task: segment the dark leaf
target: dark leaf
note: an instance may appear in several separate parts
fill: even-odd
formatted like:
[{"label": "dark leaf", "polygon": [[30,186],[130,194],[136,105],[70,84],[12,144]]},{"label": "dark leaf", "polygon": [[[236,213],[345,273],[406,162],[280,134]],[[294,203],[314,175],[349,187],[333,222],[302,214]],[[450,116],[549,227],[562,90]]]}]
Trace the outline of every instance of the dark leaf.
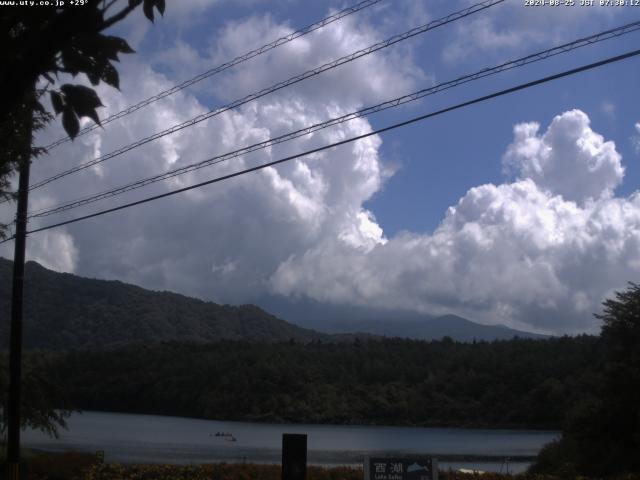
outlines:
[{"label": "dark leaf", "polygon": [[87,116],[93,120],[97,125],[101,125],[99,117],[95,109],[91,110],[86,111],[81,115],[78,116]]},{"label": "dark leaf", "polygon": [[103,106],[98,96],[94,90],[86,86],[66,84],[61,86],[61,90],[65,96],[66,103],[73,105],[75,110],[77,105],[81,105],[87,108],[92,109]]},{"label": "dark leaf", "polygon": [[164,15],[165,7],[165,0],[156,0],[156,7],[162,16]]},{"label": "dark leaf", "polygon": [[118,89],[119,89],[119,76],[117,70],[111,64],[107,63],[104,67],[101,74],[101,79],[106,83]]},{"label": "dark leaf", "polygon": [[92,70],[86,72],[86,74],[90,81],[92,85],[98,85],[101,77],[96,71]]},{"label": "dark leaf", "polygon": [[112,36],[108,36],[97,34],[84,41],[83,44],[86,53],[95,58],[101,63],[100,60],[108,59],[118,61],[118,53],[133,53],[133,51],[126,41],[118,37]]},{"label": "dark leaf", "polygon": [[78,118],[85,117],[85,116],[90,118],[100,126],[100,123],[98,115],[96,111],[96,107],[91,106],[91,103],[86,103],[81,100],[76,102],[71,105]]},{"label": "dark leaf", "polygon": [[44,76],[47,81],[51,83],[55,83],[52,77],[46,72],[45,71],[42,75]]},{"label": "dark leaf", "polygon": [[113,36],[108,36],[105,38],[108,38],[110,43],[111,43],[116,47],[119,52],[127,54],[132,53],[136,53],[125,40],[121,38]]},{"label": "dark leaf", "polygon": [[80,71],[80,70],[73,61],[71,61],[63,56],[62,58],[63,66],[65,73],[69,73],[73,76],[75,77]]},{"label": "dark leaf", "polygon": [[75,138],[79,130],[79,123],[75,113],[69,106],[63,112],[62,116],[62,120],[63,126],[68,135],[73,139]]},{"label": "dark leaf", "polygon": [[65,69],[74,76],[81,72],[90,72],[95,66],[95,62],[85,54],[74,47],[62,50],[61,55],[62,62]]},{"label": "dark leaf", "polygon": [[72,108],[78,118],[79,117],[87,116],[93,120],[98,124],[100,124],[96,109],[98,107],[102,106],[102,103],[94,90],[85,86],[64,84],[61,88],[62,91],[65,95],[65,102],[68,107]]},{"label": "dark leaf", "polygon": [[100,53],[100,56],[107,59],[114,61],[119,61],[118,53],[119,53],[117,49],[110,45],[109,46],[105,46]]},{"label": "dark leaf", "polygon": [[154,14],[153,10],[154,2],[156,0],[144,0],[143,7],[143,11],[145,16],[152,22],[154,21]]},{"label": "dark leaf", "polygon": [[57,92],[52,91],[51,93],[50,91],[51,101],[56,115],[60,114],[64,108],[64,103],[61,95]]}]

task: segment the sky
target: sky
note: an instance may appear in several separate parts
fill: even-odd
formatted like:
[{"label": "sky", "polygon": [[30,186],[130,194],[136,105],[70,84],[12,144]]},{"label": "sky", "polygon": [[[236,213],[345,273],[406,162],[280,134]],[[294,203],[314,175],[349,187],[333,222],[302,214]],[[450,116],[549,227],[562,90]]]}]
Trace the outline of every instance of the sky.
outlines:
[{"label": "sky", "polygon": [[[337,306],[404,310],[434,315],[453,313],[479,322],[553,334],[597,333],[601,302],[640,277],[640,160],[639,57],[502,97],[249,174],[122,211],[30,235],[27,256],[49,268],[88,277],[118,280],[157,290],[169,290],[220,303],[251,303],[267,297]],[[193,163],[632,21],[640,20],[640,7],[528,7],[520,0],[511,0],[422,34],[246,104],[31,192],[30,209],[34,211]],[[471,1],[385,0],[252,59],[50,151],[32,165],[32,183],[366,47],[469,6]],[[110,33],[126,38],[138,53],[124,56],[119,66],[121,91],[101,84],[102,118],[357,2],[313,0],[187,0],[168,3],[165,15],[152,24],[136,11]],[[388,111],[352,121],[106,200],[56,215],[30,220],[32,229],[217,177],[361,134],[522,83],[636,49],[640,33],[634,33],[460,86]],[[36,138],[43,146],[63,136],[59,118]],[[0,218],[12,219],[14,206],[2,204]],[[13,243],[0,245],[0,255],[12,259]]]}]

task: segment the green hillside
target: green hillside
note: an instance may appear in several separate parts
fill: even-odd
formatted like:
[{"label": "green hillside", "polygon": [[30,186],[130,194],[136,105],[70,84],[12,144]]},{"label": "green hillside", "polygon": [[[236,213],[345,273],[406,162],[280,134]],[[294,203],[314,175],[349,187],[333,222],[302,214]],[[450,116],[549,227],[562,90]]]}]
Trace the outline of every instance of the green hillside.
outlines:
[{"label": "green hillside", "polygon": [[[275,317],[253,305],[233,306],[215,304],[169,292],[155,292],[121,282],[89,279],[49,270],[34,262],[28,262],[26,266],[24,347],[56,350],[113,346],[139,342],[154,343],[173,341],[202,343],[228,339],[239,339],[255,342],[330,340],[330,336],[296,326]],[[12,261],[0,258],[0,319],[0,338],[5,349],[8,344]]]}]

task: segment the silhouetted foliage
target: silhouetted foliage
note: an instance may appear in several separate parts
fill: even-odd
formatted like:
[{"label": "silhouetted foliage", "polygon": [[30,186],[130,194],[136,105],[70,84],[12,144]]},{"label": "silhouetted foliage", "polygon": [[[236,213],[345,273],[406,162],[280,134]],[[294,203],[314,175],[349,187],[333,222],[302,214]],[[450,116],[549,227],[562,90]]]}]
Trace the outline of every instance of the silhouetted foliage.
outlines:
[{"label": "silhouetted foliage", "polygon": [[115,349],[70,352],[56,356],[50,365],[51,372],[57,372],[75,407],[82,409],[185,416],[215,419],[255,421],[443,426],[559,428],[566,412],[591,388],[594,364],[600,356],[596,337],[583,336],[575,338],[466,343],[447,341],[429,342],[393,339],[345,344],[313,342],[268,344],[240,342],[221,342],[207,345],[197,344],[134,345]]},{"label": "silhouetted foliage", "polygon": [[[50,371],[46,368],[50,360],[45,353],[34,353],[26,356],[24,360],[22,380],[21,423],[23,427],[29,427],[40,430],[52,436],[57,437],[58,427],[66,428],[65,419],[70,415],[71,411],[68,407],[69,403],[56,372]],[[8,395],[8,360],[7,355],[0,355],[0,435],[5,436],[7,425],[6,419]]]},{"label": "silhouetted foliage", "polygon": [[631,282],[627,291],[616,292],[615,299],[607,299],[603,304],[603,313],[595,316],[602,320],[601,345],[603,356],[594,375],[596,381],[593,387],[571,411],[564,426],[562,439],[544,449],[534,471],[554,473],[558,470],[568,470],[579,474],[600,476],[633,472],[640,473],[640,285]]},{"label": "silhouetted foliage", "polygon": [[[105,30],[125,18],[129,13],[142,4],[144,13],[150,21],[154,20],[154,8],[163,15],[165,7],[165,0],[131,0],[127,2],[88,0],[80,9],[69,5],[56,8],[30,8],[28,12],[20,8],[4,8],[0,13],[0,61],[3,66],[0,82],[2,117],[4,121],[7,114],[21,109],[20,103],[42,77],[55,84],[53,77],[63,72],[75,76],[83,72],[94,86],[102,81],[119,89],[119,77],[113,62],[118,61],[119,53],[134,53],[132,49],[123,38],[102,34]],[[58,90],[51,90],[51,99],[56,114],[62,113],[65,129],[72,138],[78,130],[78,117],[87,116],[98,122],[96,108],[101,104],[94,90],[83,86],[65,84]]]},{"label": "silhouetted foliage", "polygon": [[[75,137],[79,130],[79,119],[86,116],[99,123],[97,108],[103,105],[92,88],[80,85],[64,84],[54,90],[55,79],[60,73],[73,75],[84,74],[94,86],[101,81],[119,89],[119,75],[114,65],[120,53],[134,53],[124,39],[102,33],[123,19],[141,4],[146,17],[153,22],[155,9],[163,15],[166,0],[131,0],[127,2],[94,0],[87,0],[84,5],[56,7],[0,8],[0,120],[0,134],[3,140],[0,150],[0,197],[10,198],[9,178],[25,158],[43,153],[44,149],[33,149],[28,123],[33,121],[36,130],[52,118],[40,102],[42,95],[48,91],[55,115],[61,115],[63,127],[70,137]],[[0,224],[0,235],[6,235],[6,226]]]}]

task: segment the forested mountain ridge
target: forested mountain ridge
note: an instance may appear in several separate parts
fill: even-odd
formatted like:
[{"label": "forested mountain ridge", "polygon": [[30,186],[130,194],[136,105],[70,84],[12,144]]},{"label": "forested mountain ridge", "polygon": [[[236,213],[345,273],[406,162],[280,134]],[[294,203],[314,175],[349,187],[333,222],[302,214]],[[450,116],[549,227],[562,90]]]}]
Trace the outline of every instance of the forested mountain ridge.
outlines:
[{"label": "forested mountain ridge", "polygon": [[[291,339],[303,342],[318,340],[331,342],[332,336],[296,326],[278,318],[253,305],[231,306],[207,302],[170,292],[157,292],[117,281],[97,280],[49,270],[34,262],[26,262],[24,347],[56,350],[113,346],[142,342],[156,343],[170,341],[203,343],[231,339],[260,342],[287,341]],[[0,322],[0,338],[3,349],[8,345],[12,262],[0,257],[0,317],[7,320]]]}]

